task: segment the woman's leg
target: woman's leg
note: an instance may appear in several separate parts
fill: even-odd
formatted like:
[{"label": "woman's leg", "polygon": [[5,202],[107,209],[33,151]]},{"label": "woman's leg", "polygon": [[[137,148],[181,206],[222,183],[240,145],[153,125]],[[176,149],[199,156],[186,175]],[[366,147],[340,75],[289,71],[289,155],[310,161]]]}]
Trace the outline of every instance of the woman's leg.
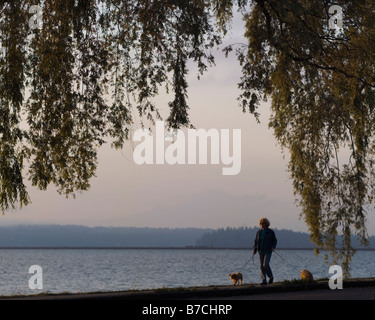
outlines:
[{"label": "woman's leg", "polygon": [[264,254],[259,253],[259,258],[261,275],[262,283],[266,283],[266,274],[267,274],[265,266],[265,261],[266,255]]},{"label": "woman's leg", "polygon": [[260,269],[261,273],[262,283],[266,283],[266,275],[271,280],[271,284],[273,280],[273,274],[270,266],[270,262],[272,254],[273,253],[268,253],[266,254],[259,254],[260,260]]},{"label": "woman's leg", "polygon": [[273,280],[273,274],[270,266],[270,262],[272,254],[273,253],[268,253],[266,254],[265,255],[264,262],[264,266],[265,272],[269,279],[272,280]]}]

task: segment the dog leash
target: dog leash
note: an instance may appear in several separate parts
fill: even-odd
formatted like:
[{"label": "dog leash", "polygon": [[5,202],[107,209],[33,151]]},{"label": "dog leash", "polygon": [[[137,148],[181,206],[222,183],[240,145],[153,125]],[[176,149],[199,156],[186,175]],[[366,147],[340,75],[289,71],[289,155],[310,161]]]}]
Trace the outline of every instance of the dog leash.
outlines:
[{"label": "dog leash", "polygon": [[300,270],[298,270],[295,266],[291,264],[285,259],[275,250],[273,252],[277,254],[282,260],[292,267],[298,272],[300,272]]},{"label": "dog leash", "polygon": [[253,266],[254,264],[254,255],[251,256],[253,257],[250,257],[247,261],[240,269],[240,271],[244,271],[243,270],[250,261],[251,260],[253,260]]},{"label": "dog leash", "polygon": [[[250,256],[250,259],[242,266],[240,270],[242,271],[245,267],[250,261],[251,259],[255,259],[254,258],[254,254],[251,258]],[[254,260],[253,260],[253,264],[254,264]]]},{"label": "dog leash", "polygon": [[[240,269],[241,273],[243,270],[250,261],[251,260],[253,260],[253,266],[254,264],[254,255],[251,255],[253,256],[249,258],[246,262]],[[255,284],[251,281],[250,279],[250,284]]]}]

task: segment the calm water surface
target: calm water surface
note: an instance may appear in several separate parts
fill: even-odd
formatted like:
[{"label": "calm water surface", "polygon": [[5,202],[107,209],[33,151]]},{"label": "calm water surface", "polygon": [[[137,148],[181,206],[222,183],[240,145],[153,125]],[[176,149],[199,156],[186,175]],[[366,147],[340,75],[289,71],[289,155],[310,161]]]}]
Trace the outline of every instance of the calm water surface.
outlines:
[{"label": "calm water surface", "polygon": [[[168,287],[182,287],[216,285],[227,285],[232,283],[228,275],[232,272],[242,272],[244,277],[244,283],[259,283],[260,279],[257,255],[254,260],[248,260],[251,256],[249,250],[187,250],[170,249],[164,250],[142,249],[135,250],[127,249],[0,249],[0,295],[25,294],[36,294],[42,292],[60,293],[65,292],[82,292],[113,291],[135,289],[148,289]],[[276,281],[299,279],[299,271],[306,268],[311,271],[316,279],[331,276],[328,272],[329,267],[324,261],[323,256],[316,257],[311,250],[279,250],[279,255],[273,254],[271,264]],[[375,251],[358,251],[352,262],[352,277],[375,277]],[[30,290],[29,285],[29,279],[34,275],[28,273],[31,265],[38,265],[42,267],[43,290]]]}]

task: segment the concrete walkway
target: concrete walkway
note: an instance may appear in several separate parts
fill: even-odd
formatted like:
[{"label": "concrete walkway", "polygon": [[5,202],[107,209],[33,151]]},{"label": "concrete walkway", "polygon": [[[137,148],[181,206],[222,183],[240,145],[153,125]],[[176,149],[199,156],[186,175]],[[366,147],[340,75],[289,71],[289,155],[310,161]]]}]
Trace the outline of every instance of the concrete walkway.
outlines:
[{"label": "concrete walkway", "polygon": [[344,288],[340,290],[321,289],[304,291],[286,292],[281,292],[258,294],[237,296],[227,297],[220,297],[212,298],[212,300],[375,300],[375,285],[370,287],[354,287]]},{"label": "concrete walkway", "polygon": [[1,300],[7,299],[18,300],[130,300],[134,301],[163,300],[375,300],[375,279],[371,278],[367,279],[361,279],[344,281],[344,285],[342,290],[333,290],[329,289],[328,281],[315,281],[311,283],[302,282],[292,283],[276,283],[264,286],[249,284],[237,286],[200,287],[190,288],[177,288],[141,291],[110,292],[94,293],[68,294],[47,294],[28,296],[1,297]]}]

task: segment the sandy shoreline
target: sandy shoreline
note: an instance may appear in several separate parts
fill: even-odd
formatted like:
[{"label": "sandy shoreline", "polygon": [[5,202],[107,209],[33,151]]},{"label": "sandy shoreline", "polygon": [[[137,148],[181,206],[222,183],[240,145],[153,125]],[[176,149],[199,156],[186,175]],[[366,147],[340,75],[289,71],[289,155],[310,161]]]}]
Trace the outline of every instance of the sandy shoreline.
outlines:
[{"label": "sandy shoreline", "polygon": [[[272,294],[276,295],[280,298],[290,296],[299,296],[303,293],[334,292],[329,289],[328,280],[324,280],[307,283],[303,281],[275,283],[271,285],[263,286],[250,284],[246,284],[239,286],[219,286],[205,287],[183,288],[167,288],[152,290],[129,291],[115,292],[81,293],[45,294],[23,296],[1,297],[0,300],[126,300],[130,301],[139,300],[185,300],[224,299],[228,298],[237,300],[260,297],[265,300],[268,296],[272,300]],[[371,292],[375,292],[375,278],[368,278],[364,279],[344,280],[344,290],[333,290],[341,294],[346,291],[348,294],[350,288],[366,288],[372,290]],[[363,290],[363,299],[371,298],[373,295],[367,297],[366,290]],[[298,292],[298,295],[293,294]]]}]

